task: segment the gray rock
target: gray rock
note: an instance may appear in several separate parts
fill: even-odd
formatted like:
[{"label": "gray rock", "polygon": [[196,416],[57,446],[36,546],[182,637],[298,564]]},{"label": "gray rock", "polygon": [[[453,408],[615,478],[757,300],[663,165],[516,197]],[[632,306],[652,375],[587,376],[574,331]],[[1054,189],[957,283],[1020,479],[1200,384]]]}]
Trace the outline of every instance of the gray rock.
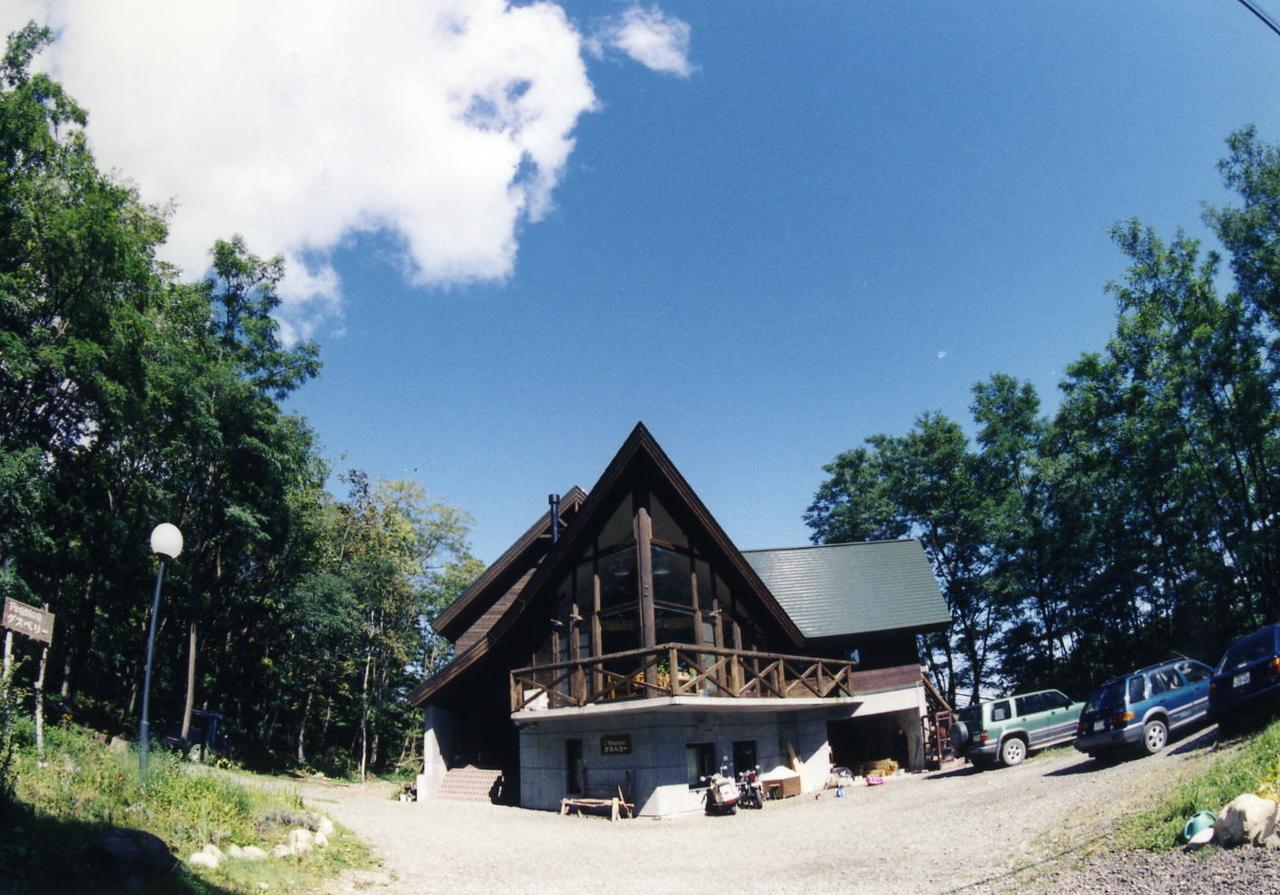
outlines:
[{"label": "gray rock", "polygon": [[191,867],[205,867],[211,869],[215,869],[219,866],[220,862],[216,857],[206,853],[202,850],[194,853],[188,857],[187,862]]},{"label": "gray rock", "polygon": [[129,891],[138,891],[148,886],[155,880],[172,871],[177,862],[163,841],[150,833],[131,829],[115,829],[99,835],[85,851],[85,860],[91,870],[105,885]]},{"label": "gray rock", "polygon": [[260,861],[265,860],[268,856],[266,851],[256,846],[244,846],[241,850],[241,856],[243,860],[250,861]]},{"label": "gray rock", "polygon": [[293,856],[293,851],[289,845],[283,844],[279,844],[274,847],[271,853],[273,857],[280,858],[285,858]]},{"label": "gray rock", "polygon": [[297,828],[288,833],[286,841],[291,850],[295,854],[300,854],[311,850],[314,845],[315,834],[310,830],[301,828]]},{"label": "gray rock", "polygon": [[113,736],[109,743],[109,750],[116,753],[123,753],[128,751],[130,743],[122,737],[117,736]]}]

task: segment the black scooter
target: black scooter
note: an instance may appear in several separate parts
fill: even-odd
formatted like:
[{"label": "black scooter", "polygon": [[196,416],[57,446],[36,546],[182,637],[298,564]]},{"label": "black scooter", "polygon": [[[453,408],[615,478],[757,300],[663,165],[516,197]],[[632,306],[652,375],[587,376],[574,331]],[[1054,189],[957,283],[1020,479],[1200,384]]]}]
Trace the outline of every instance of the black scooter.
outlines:
[{"label": "black scooter", "polygon": [[737,784],[740,795],[738,803],[741,808],[763,809],[765,799],[765,789],[759,774],[759,766],[739,772]]}]

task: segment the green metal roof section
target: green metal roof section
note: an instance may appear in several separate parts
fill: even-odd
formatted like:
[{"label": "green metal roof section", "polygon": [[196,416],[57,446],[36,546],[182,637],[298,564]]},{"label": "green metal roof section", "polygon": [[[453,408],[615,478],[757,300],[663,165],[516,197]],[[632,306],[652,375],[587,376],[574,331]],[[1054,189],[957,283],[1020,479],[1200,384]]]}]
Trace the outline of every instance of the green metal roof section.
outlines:
[{"label": "green metal roof section", "polygon": [[807,639],[906,629],[939,630],[952,620],[921,544],[914,540],[894,540],[763,550],[741,551],[743,555]]}]

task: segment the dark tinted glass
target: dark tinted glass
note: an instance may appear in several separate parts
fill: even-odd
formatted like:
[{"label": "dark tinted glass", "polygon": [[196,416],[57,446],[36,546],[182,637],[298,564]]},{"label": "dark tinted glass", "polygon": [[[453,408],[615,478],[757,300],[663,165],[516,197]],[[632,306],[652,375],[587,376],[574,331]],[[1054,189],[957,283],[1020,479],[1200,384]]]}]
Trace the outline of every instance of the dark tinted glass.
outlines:
[{"label": "dark tinted glass", "polygon": [[1047,694],[1040,693],[1018,698],[1016,701],[1017,705],[1018,714],[1024,716],[1045,711],[1051,707],[1047,701]]},{"label": "dark tinted glass", "polygon": [[1098,689],[1089,699],[1084,711],[1102,711],[1120,708],[1124,703],[1125,681],[1117,680],[1109,683]]},{"label": "dark tinted glass", "polygon": [[1230,671],[1276,655],[1275,628],[1268,628],[1241,639],[1229,647],[1220,664],[1218,672]]},{"label": "dark tinted glass", "polygon": [[1195,683],[1206,679],[1211,676],[1211,670],[1206,666],[1200,663],[1188,661],[1179,665],[1178,668],[1189,683]]},{"label": "dark tinted glass", "polygon": [[1010,704],[1007,700],[993,704],[991,710],[991,717],[993,722],[1008,720],[1010,716]]},{"label": "dark tinted glass", "polygon": [[1145,698],[1145,681],[1143,675],[1136,675],[1128,679],[1128,701],[1130,704],[1140,702]]},{"label": "dark tinted glass", "polygon": [[1181,682],[1176,673],[1171,669],[1160,669],[1150,673],[1149,678],[1151,695],[1156,696],[1178,688]]}]

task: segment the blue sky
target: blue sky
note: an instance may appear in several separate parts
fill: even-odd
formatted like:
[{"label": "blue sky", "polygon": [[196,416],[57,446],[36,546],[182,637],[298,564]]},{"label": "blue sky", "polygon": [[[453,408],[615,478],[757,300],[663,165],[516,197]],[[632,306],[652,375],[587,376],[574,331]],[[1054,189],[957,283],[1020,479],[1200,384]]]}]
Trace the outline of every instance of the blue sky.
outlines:
[{"label": "blue sky", "polygon": [[[475,515],[473,547],[490,561],[544,508],[547,492],[592,484],[637,419],[645,422],[740,547],[802,544],[808,535],[800,519],[831,457],[876,432],[903,432],[920,412],[935,409],[966,420],[970,385],[998,370],[1033,381],[1050,407],[1064,366],[1083,351],[1102,348],[1115,319],[1104,285],[1124,268],[1106,233],[1111,224],[1134,215],[1170,235],[1178,225],[1201,236],[1200,202],[1225,200],[1215,167],[1228,132],[1252,122],[1267,140],[1280,141],[1280,39],[1232,0],[1168,3],[676,3],[638,9],[689,38],[665,68],[615,36],[632,6],[567,2],[563,12],[583,41],[577,55],[594,96],[566,114],[568,150],[533,137],[531,154],[555,182],[516,213],[504,263],[433,274],[431,241],[397,219],[384,189],[357,227],[333,224],[322,234],[278,230],[285,245],[253,245],[258,252],[296,251],[317,278],[337,276],[308,329],[321,346],[325,370],[290,402],[316,428],[335,466],[356,465],[381,478],[412,478]],[[76,93],[76,61],[92,55],[87,41],[72,41],[53,62]],[[120,163],[147,191],[146,161],[121,149]],[[394,157],[385,168],[359,166],[382,187],[403,176]],[[432,218],[466,231],[468,199]],[[449,182],[467,181],[465,155]],[[412,163],[436,165],[429,150]]]}]

